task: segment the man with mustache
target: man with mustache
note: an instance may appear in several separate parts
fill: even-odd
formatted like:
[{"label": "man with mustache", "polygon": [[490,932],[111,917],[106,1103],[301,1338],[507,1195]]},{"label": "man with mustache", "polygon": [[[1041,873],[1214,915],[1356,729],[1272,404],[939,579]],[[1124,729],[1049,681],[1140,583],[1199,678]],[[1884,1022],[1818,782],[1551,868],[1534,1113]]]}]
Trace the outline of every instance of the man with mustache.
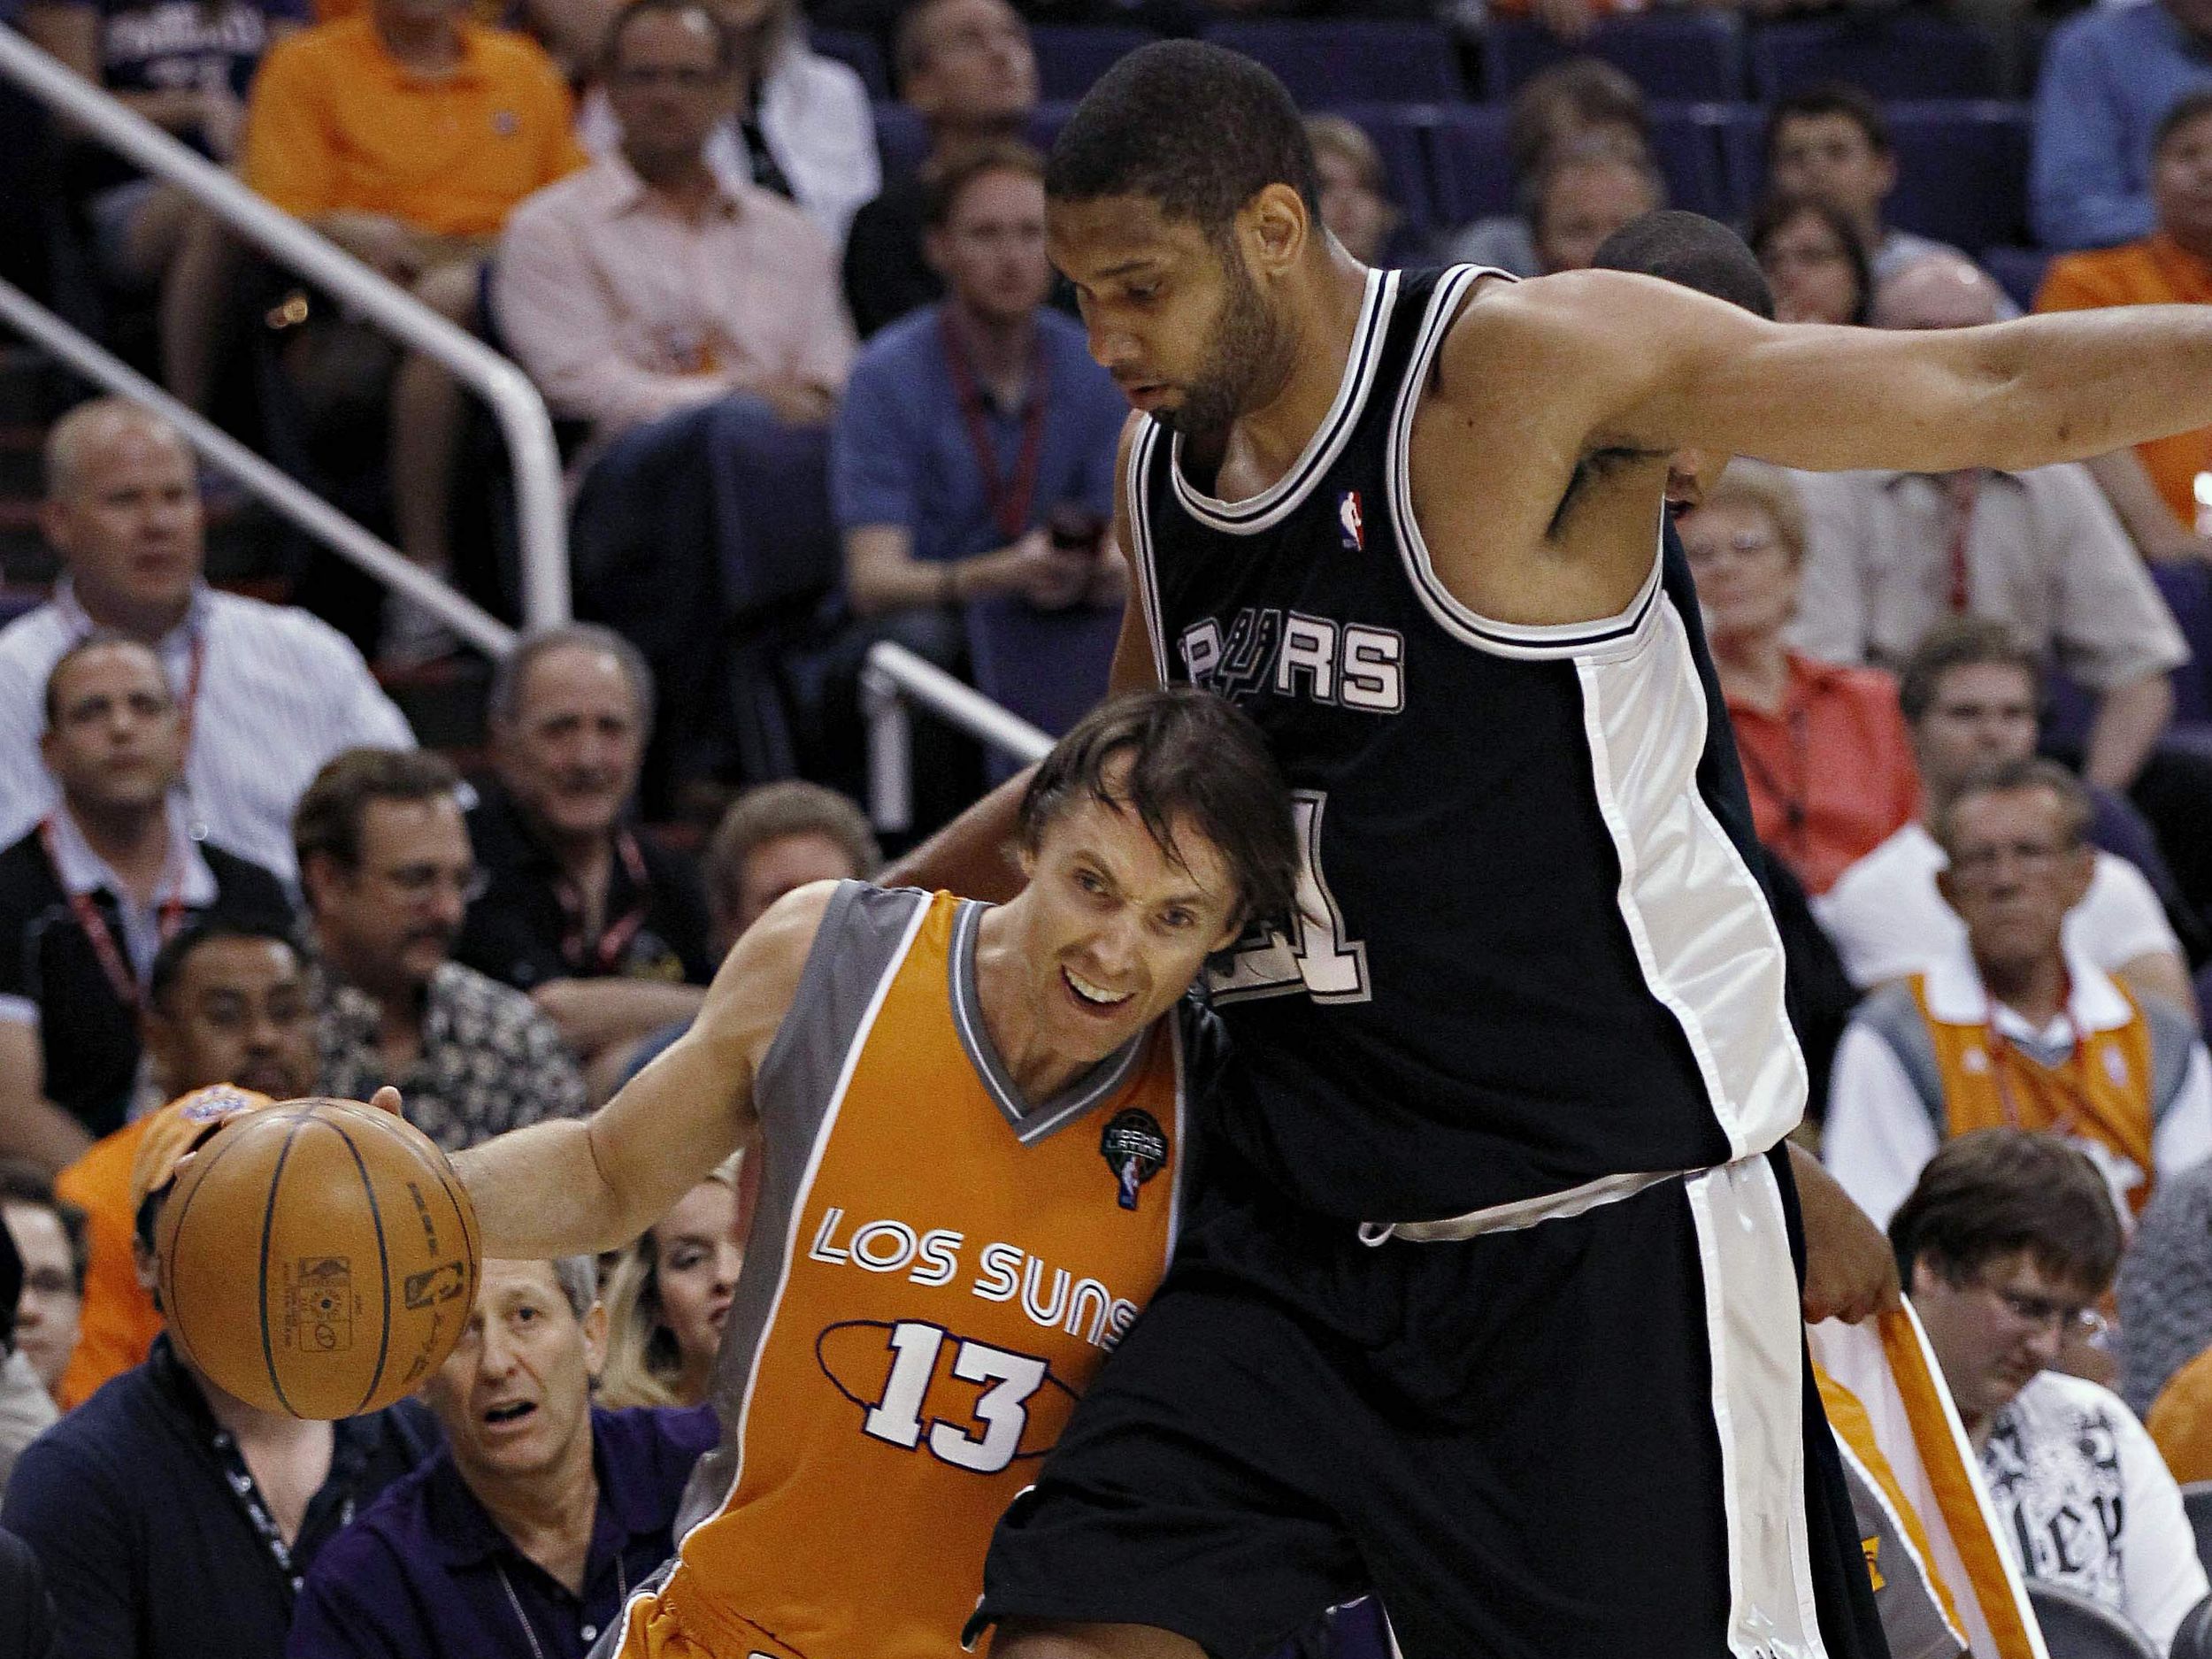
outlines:
[{"label": "man with mustache", "polygon": [[343,752],[323,768],[301,800],[293,832],[319,961],[315,992],[325,1092],[363,1100],[388,1083],[403,1091],[409,1119],[449,1152],[544,1118],[579,1114],[586,1103],[583,1082],[552,1021],[525,995],[449,958],[468,903],[481,887],[457,795],[458,777],[442,757],[416,751],[364,749]]},{"label": "man with mustache", "polygon": [[654,715],[652,673],[636,647],[609,628],[572,624],[528,637],[495,672],[488,703],[494,776],[481,786],[467,826],[487,886],[482,900],[472,905],[454,952],[458,961],[529,994],[586,1061],[696,1013],[712,968],[706,896],[693,861],[636,833],[626,820]]}]

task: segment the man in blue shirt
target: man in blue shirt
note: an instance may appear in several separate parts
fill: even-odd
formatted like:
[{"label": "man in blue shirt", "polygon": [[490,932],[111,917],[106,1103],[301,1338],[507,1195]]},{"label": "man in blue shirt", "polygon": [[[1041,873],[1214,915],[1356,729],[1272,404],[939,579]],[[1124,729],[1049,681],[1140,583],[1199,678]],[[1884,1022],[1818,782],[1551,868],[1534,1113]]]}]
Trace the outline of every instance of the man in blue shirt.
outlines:
[{"label": "man in blue shirt", "polygon": [[[38,1557],[58,1616],[58,1652],[110,1659],[280,1659],[302,1577],[342,1527],[424,1455],[434,1435],[407,1405],[333,1424],[258,1411],[218,1389],[165,1335],[156,1339],[149,1361],[114,1379],[22,1452],[0,1504],[0,1526],[21,1538]],[[156,1282],[155,1223],[182,1157],[231,1117],[271,1104],[266,1098],[224,1085],[195,1091],[149,1118],[130,1176],[142,1283]]]},{"label": "man in blue shirt", "polygon": [[1089,358],[1083,326],[1045,305],[1053,276],[1044,249],[1042,161],[1025,145],[999,141],[954,152],[928,176],[926,251],[946,282],[947,299],[909,314],[873,336],[856,363],[832,435],[831,490],[851,603],[878,637],[892,637],[955,672],[972,672],[979,688],[1056,733],[1085,711],[1103,688],[1125,578],[1119,560],[1100,557],[1100,536],[1112,504],[1117,440],[1127,410],[1109,375]]},{"label": "man in blue shirt", "polygon": [[2148,236],[2154,227],[2148,181],[2154,130],[2183,94],[2212,85],[2212,0],[2147,0],[2144,4],[2091,7],[2054,31],[2045,56],[2036,99],[2030,204],[2033,229],[2042,245],[2062,250],[2108,246]]},{"label": "man in blue shirt", "polygon": [[446,1434],[446,1448],[390,1490],[319,1556],[303,1591],[288,1653],[298,1659],[582,1659],[638,1586],[673,1553],[673,1518],[695,1460],[718,1439],[711,1409],[602,1411],[590,1406],[590,1383],[603,1359],[607,1325],[589,1256],[557,1261],[486,1261],[472,1317],[455,1351],[425,1386],[424,1394]]}]

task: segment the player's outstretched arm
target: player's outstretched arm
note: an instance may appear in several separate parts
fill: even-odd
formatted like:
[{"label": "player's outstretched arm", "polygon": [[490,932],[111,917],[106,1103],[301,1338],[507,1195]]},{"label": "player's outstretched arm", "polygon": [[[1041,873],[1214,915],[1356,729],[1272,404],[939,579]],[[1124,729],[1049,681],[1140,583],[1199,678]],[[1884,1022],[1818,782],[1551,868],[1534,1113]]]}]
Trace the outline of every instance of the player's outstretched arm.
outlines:
[{"label": "player's outstretched arm", "polygon": [[[884,885],[949,889],[965,896],[998,902],[1011,898],[1023,883],[1012,851],[1020,802],[1033,768],[1026,768],[980,799],[931,838],[886,869],[878,879]],[[1158,684],[1141,603],[1125,516],[1125,489],[1118,489],[1104,557],[1119,556],[1130,567],[1127,597],[1108,687],[1110,695]],[[1133,414],[1121,431],[1115,477],[1125,480],[1130,445],[1141,417]]]},{"label": "player's outstretched arm", "polygon": [[757,1121],[753,1094],[755,1072],[789,1008],[834,884],[825,881],[798,889],[778,902],[741,939],[721,966],[690,1029],[589,1118],[549,1121],[505,1134],[456,1156],[453,1163],[478,1211],[485,1256],[535,1260],[619,1248],[660,1219],[687,1191],[741,1144]]},{"label": "player's outstretched arm", "polygon": [[1582,450],[1619,447],[1662,453],[1689,447],[1814,470],[1877,468],[1938,472],[1979,465],[2014,470],[2085,458],[2137,442],[2212,424],[2212,311],[2191,305],[2129,307],[2039,316],[1969,329],[1911,331],[1766,323],[1739,308],[1654,278],[1597,270],[1548,278],[1484,296],[1517,373],[1529,375],[1582,424]]}]

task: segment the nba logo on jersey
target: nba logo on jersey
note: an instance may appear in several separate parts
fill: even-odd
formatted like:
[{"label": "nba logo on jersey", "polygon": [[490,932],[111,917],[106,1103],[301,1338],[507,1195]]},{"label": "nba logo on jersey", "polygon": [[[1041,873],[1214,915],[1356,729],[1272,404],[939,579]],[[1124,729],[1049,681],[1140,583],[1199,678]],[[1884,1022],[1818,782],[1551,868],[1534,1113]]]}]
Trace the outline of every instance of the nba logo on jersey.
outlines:
[{"label": "nba logo on jersey", "polygon": [[1170,1150],[1167,1136],[1156,1119],[1149,1112],[1132,1108],[1118,1113],[1107,1125],[1102,1137],[1101,1152],[1118,1180],[1119,1207],[1131,1211],[1138,1209],[1140,1187],[1155,1177],[1164,1165]]},{"label": "nba logo on jersey", "polygon": [[1341,492],[1338,510],[1341,544],[1346,550],[1363,551],[1364,547],[1364,533],[1363,506],[1359,491],[1353,489]]}]

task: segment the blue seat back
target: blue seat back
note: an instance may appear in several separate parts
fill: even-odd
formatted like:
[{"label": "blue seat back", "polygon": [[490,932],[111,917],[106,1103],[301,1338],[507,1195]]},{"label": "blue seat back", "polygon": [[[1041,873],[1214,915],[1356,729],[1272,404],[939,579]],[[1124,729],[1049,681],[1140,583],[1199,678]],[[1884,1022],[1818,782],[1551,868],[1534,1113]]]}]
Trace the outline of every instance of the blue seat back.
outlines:
[{"label": "blue seat back", "polygon": [[1837,17],[1769,23],[1752,32],[1747,48],[1752,96],[1766,102],[1818,82],[1839,81],[1858,85],[1884,101],[1943,98],[1993,99],[2003,92],[1998,53],[1992,39],[1970,25],[1928,12],[1855,9]]},{"label": "blue seat back", "polygon": [[1454,40],[1441,27],[1422,21],[1357,20],[1221,22],[1206,29],[1206,38],[1256,59],[1279,76],[1302,108],[1328,110],[1366,102],[1442,103],[1466,96]]},{"label": "blue seat back", "polygon": [[1887,111],[1899,166],[1899,181],[1885,211],[1890,223],[1975,251],[2025,240],[2030,115],[2025,106],[2005,102],[1944,102],[1893,104]]},{"label": "blue seat back", "polygon": [[1079,100],[1097,77],[1120,58],[1158,37],[1141,28],[1110,26],[1039,25],[1032,28],[1031,36],[1037,61],[1041,96],[1047,100]]},{"label": "blue seat back", "polygon": [[1744,96],[1745,50],[1742,27],[1733,12],[1690,11],[1618,17],[1606,20],[1583,42],[1569,45],[1532,19],[1493,19],[1484,35],[1483,80],[1486,97],[1507,101],[1534,73],[1574,56],[1594,56],[1623,70],[1655,99],[1729,103]]}]

